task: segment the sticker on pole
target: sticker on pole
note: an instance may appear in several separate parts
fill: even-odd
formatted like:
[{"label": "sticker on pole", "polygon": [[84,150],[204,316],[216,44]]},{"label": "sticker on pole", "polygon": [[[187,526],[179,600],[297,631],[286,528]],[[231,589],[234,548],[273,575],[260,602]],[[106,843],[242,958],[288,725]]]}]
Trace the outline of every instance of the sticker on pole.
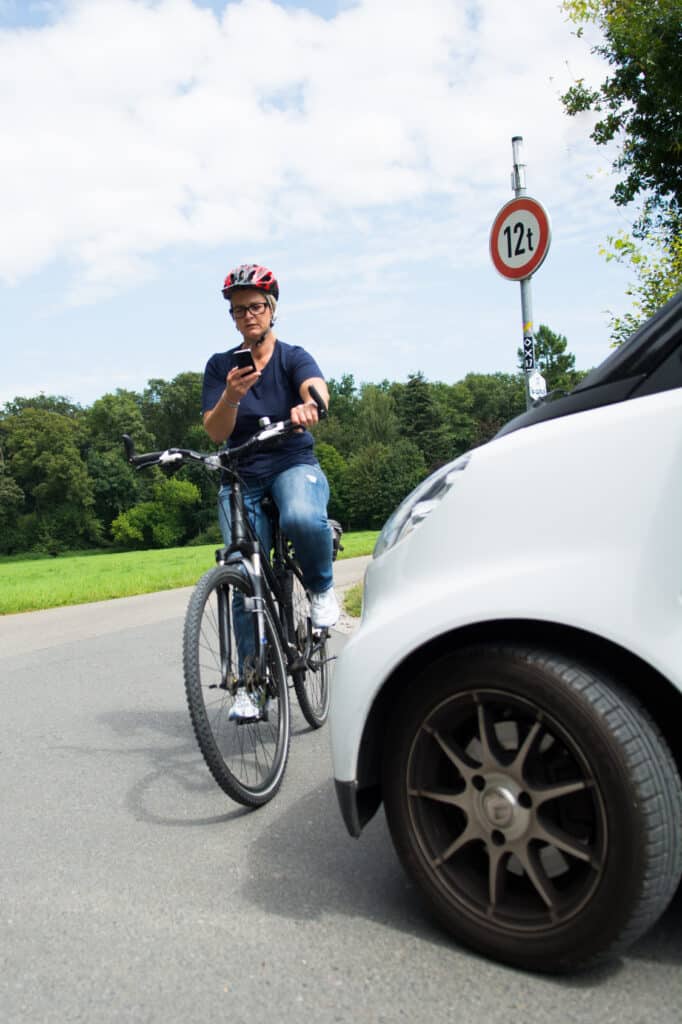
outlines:
[{"label": "sticker on pole", "polygon": [[528,278],[537,270],[544,260],[549,250],[551,238],[551,228],[548,214],[542,205],[535,199],[525,196],[512,199],[498,212],[492,227],[490,237],[490,251],[492,260],[499,273],[506,278],[519,281]]}]

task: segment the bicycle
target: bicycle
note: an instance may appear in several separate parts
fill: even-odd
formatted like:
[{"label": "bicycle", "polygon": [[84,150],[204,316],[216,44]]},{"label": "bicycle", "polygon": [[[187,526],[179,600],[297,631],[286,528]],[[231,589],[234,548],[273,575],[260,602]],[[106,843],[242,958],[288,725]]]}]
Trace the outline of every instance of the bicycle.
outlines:
[{"label": "bicycle", "polygon": [[[261,419],[259,431],[240,446],[208,454],[180,447],[137,455],[130,435],[123,435],[128,462],[140,469],[155,465],[175,469],[186,463],[200,463],[209,470],[221,470],[230,489],[232,543],[216,551],[217,565],[202,576],[193,591],[184,620],[183,665],[186,696],[193,728],[201,753],[216,782],[233,800],[255,808],[271,800],[280,787],[287,763],[291,732],[288,675],[291,679],[303,715],[312,728],[321,728],[328,716],[330,696],[328,673],[328,629],[313,629],[309,599],[291,542],[281,532],[275,502],[268,501],[273,524],[272,556],[264,550],[246,513],[238,464],[245,455],[272,445],[300,428],[287,419],[273,424]],[[245,687],[260,708],[260,718],[236,722],[228,716],[238,688]],[[234,617],[242,610],[251,620],[251,638],[235,631]],[[334,559],[340,547],[340,524],[330,520],[334,541]],[[317,392],[310,388],[321,418],[327,413]]]}]

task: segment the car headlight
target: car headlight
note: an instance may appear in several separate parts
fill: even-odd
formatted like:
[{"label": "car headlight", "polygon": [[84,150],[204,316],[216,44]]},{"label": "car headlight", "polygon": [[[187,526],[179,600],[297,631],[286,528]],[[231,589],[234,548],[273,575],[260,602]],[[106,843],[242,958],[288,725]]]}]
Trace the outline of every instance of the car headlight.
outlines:
[{"label": "car headlight", "polygon": [[471,458],[471,451],[441,468],[427,478],[413,491],[407,496],[393,514],[389,517],[378,538],[374,548],[373,557],[377,558],[396,544],[423,522],[449,491],[461,472],[467,467]]}]

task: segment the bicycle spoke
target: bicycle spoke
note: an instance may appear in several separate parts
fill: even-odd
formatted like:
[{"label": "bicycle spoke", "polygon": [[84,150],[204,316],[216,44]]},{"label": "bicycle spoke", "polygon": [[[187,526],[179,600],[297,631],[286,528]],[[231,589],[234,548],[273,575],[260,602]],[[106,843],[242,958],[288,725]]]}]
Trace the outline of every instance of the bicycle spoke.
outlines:
[{"label": "bicycle spoke", "polygon": [[247,805],[257,805],[271,799],[281,783],[288,754],[290,730],[288,696],[284,665],[276,634],[268,614],[265,619],[269,686],[274,696],[269,699],[267,719],[244,720],[230,717],[238,687],[252,685],[240,662],[235,633],[234,597],[248,593],[248,582],[238,569],[225,566],[207,573],[199,583],[191,599],[186,621],[184,654],[186,691],[192,719],[200,749],[216,781],[233,798]]}]

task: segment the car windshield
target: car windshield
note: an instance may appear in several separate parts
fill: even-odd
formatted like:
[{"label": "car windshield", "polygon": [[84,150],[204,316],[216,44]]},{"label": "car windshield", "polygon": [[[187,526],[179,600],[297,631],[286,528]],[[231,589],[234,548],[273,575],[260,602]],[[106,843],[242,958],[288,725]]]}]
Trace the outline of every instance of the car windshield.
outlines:
[{"label": "car windshield", "polygon": [[648,372],[666,358],[671,349],[679,345],[682,333],[682,290],[599,365],[594,369],[572,390],[571,394],[577,394],[587,389],[615,381],[634,377]]}]

